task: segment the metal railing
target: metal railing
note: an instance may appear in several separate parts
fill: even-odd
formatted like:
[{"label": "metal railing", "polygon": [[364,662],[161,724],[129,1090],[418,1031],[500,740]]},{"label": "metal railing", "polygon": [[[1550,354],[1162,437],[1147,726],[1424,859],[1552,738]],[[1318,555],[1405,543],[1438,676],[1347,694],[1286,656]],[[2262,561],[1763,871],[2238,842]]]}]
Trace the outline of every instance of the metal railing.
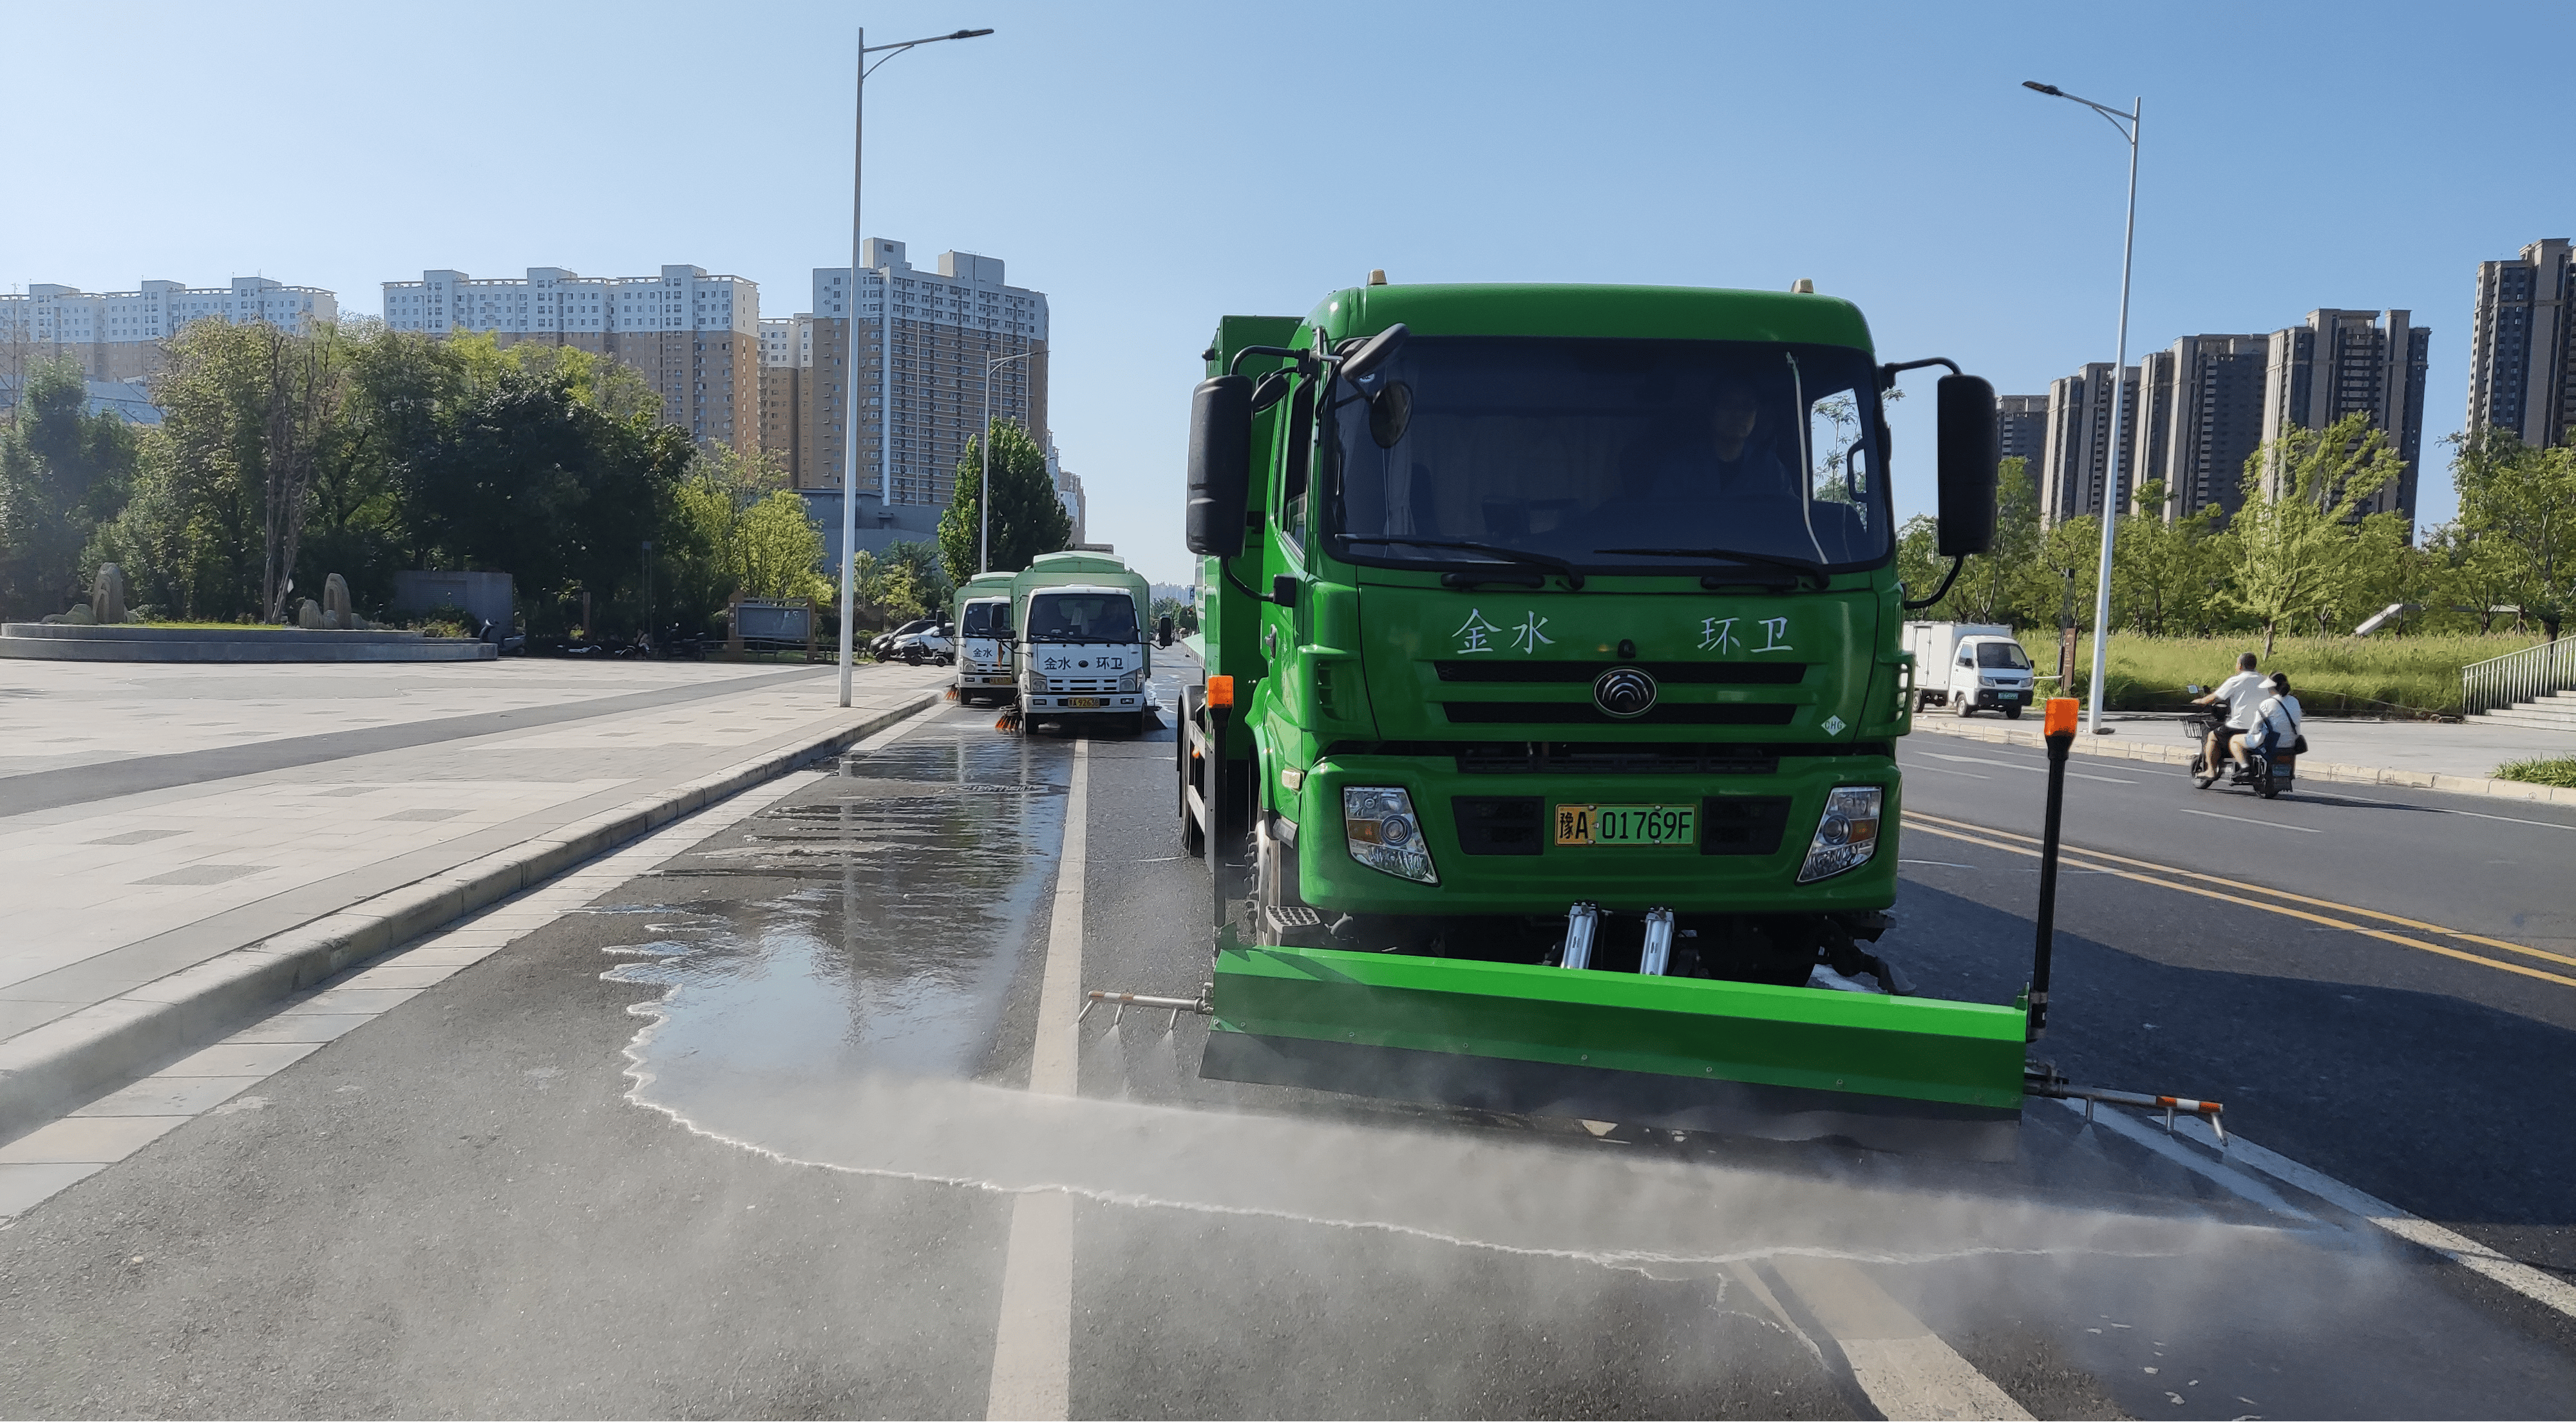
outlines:
[{"label": "metal railing", "polygon": [[2474,714],[2499,709],[2557,691],[2576,691],[2576,638],[2561,638],[2462,667],[2463,704],[2467,713]]}]

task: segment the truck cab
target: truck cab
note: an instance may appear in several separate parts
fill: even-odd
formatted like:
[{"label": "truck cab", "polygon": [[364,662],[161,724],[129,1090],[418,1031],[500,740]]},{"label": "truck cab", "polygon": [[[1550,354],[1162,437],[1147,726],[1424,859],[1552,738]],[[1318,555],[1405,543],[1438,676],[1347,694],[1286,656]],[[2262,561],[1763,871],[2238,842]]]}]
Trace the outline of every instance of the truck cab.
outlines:
[{"label": "truck cab", "polygon": [[961,706],[989,702],[1005,705],[1016,698],[1011,593],[1013,574],[989,573],[976,576],[957,590],[952,616],[955,632],[955,689]]},{"label": "truck cab", "polygon": [[1152,670],[1145,616],[1150,607],[1150,584],[1113,555],[1076,551],[1042,555],[1012,582],[1014,654],[1022,712],[1029,720],[1081,718],[1141,732],[1151,703],[1147,685]]}]

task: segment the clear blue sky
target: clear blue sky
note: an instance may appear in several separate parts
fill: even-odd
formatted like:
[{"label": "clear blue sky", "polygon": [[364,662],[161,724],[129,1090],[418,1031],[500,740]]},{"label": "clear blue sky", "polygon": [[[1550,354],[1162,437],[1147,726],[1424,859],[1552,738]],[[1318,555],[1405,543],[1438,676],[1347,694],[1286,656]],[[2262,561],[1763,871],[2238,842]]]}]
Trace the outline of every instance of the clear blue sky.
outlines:
[{"label": "clear blue sky", "polygon": [[[2475,263],[2576,228],[2576,198],[2561,158],[2576,7],[2241,4],[2136,7],[1915,5],[1077,4],[1000,0],[890,4],[12,4],[11,147],[0,226],[0,281],[125,290],[146,276],[209,284],[252,272],[337,289],[346,312],[375,313],[380,283],[439,266],[509,276],[535,264],[628,275],[683,261],[758,280],[771,315],[806,305],[810,267],[846,263],[851,26],[881,41],[990,25],[996,36],[903,55],[871,84],[868,225],[926,263],[950,247],[996,255],[1053,303],[1053,427],[1093,498],[1092,529],[1160,580],[1183,578],[1178,489],[1193,359],[1220,313],[1295,313],[1380,266],[1397,281],[1561,279],[1782,288],[1799,276],[1863,305],[1886,358],[1948,354],[2015,394],[2112,353],[2117,297],[2123,146],[2100,118],[2017,87],[2031,77],[2110,103],[2147,98],[2131,358],[2186,333],[2276,330],[2316,307],[2407,308],[2434,332],[2425,424],[2436,437],[2461,425]],[[1900,502],[1928,502],[1928,431],[1898,425]],[[2444,452],[2427,440],[2425,520],[2453,511]]]}]

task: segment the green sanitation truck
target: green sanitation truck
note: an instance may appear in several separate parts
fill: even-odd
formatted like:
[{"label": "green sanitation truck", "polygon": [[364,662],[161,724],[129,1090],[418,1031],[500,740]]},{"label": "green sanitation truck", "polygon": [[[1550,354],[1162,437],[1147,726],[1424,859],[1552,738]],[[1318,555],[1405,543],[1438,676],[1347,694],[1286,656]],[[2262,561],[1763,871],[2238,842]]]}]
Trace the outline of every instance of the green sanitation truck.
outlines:
[{"label": "green sanitation truck", "polygon": [[961,706],[987,701],[1006,704],[1016,697],[1011,613],[1014,573],[985,572],[970,579],[957,590],[950,616],[955,628],[955,691]]},{"label": "green sanitation truck", "polygon": [[1144,729],[1151,700],[1145,686],[1151,671],[1145,620],[1151,606],[1150,583],[1115,555],[1085,551],[1041,554],[1011,582],[1021,709],[1027,719],[1107,722],[1134,732]]},{"label": "green sanitation truck", "polygon": [[1215,954],[1203,1075],[1495,1110],[1786,1138],[1838,1135],[1874,1145],[2009,1150],[2024,1096],[2025,1008],[1922,999],[1872,949],[1896,895],[1900,777],[1893,751],[1914,707],[1883,406],[1904,371],[1938,364],[1940,551],[1955,561],[1992,540],[1997,456],[1992,388],[1944,359],[1881,365],[1859,309],[1801,285],[1793,293],[1567,285],[1372,285],[1333,293],[1305,317],[1223,317],[1193,403],[1186,528],[1206,585],[1205,683],[1185,689],[1176,764],[1183,843],[1214,869]]}]

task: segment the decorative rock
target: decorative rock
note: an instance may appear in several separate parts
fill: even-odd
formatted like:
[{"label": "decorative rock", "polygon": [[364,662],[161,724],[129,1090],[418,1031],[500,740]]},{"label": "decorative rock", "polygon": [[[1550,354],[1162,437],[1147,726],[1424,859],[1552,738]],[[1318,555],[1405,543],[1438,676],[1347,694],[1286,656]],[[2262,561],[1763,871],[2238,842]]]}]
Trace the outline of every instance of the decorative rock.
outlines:
[{"label": "decorative rock", "polygon": [[112,562],[100,565],[95,577],[91,605],[94,619],[98,624],[119,625],[129,621],[124,580],[120,567]]},{"label": "decorative rock", "polygon": [[94,615],[90,604],[75,604],[61,619],[64,623],[72,625],[94,625],[98,619]]},{"label": "decorative rock", "polygon": [[326,626],[325,615],[321,607],[312,598],[300,599],[297,615],[298,624],[301,628],[309,630],[323,630]]},{"label": "decorative rock", "polygon": [[349,589],[344,577],[336,572],[327,576],[324,592],[322,624],[326,628],[342,630],[367,630],[371,625],[367,620],[355,613]]}]

